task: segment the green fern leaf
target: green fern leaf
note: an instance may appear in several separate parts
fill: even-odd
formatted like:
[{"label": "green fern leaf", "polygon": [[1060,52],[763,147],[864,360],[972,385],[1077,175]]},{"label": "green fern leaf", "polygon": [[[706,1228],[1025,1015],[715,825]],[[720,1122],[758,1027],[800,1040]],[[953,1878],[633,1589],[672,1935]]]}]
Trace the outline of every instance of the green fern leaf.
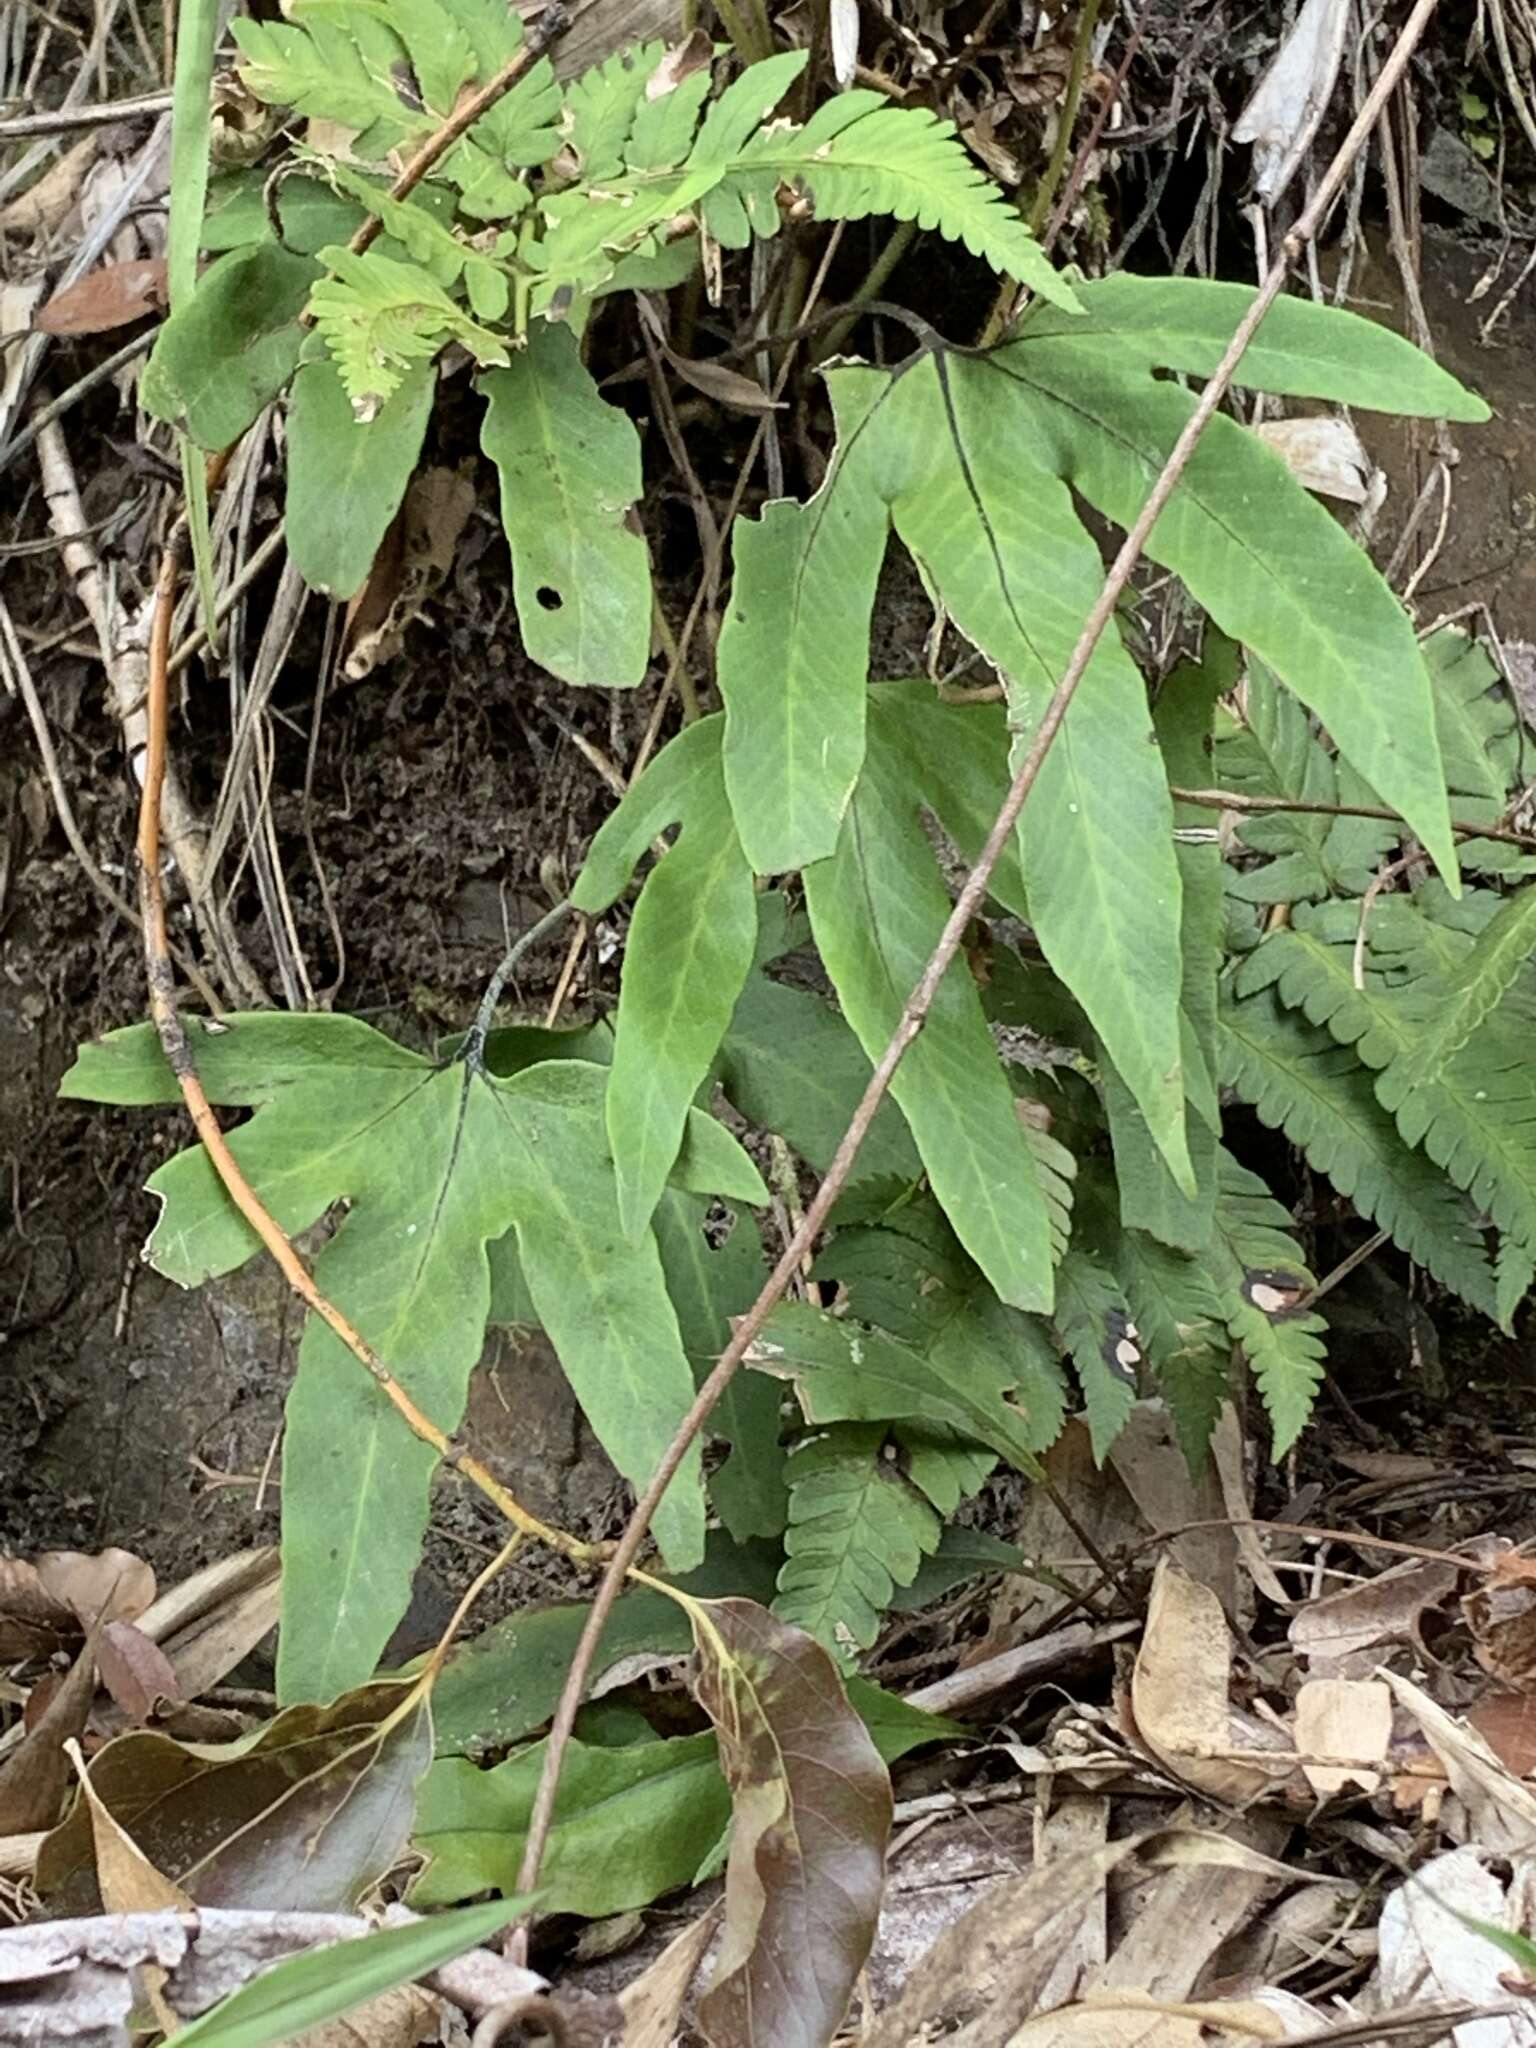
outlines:
[{"label": "green fern leaf", "polygon": [[1246,1354],[1271,1421],[1276,1459],[1290,1448],[1308,1421],[1324,1371],[1323,1318],[1294,1304],[1315,1284],[1291,1233],[1291,1219],[1258,1178],[1223,1151],[1211,1273],[1221,1297],[1229,1331]]},{"label": "green fern leaf", "polygon": [[990,1447],[973,1443],[938,1425],[896,1423],[891,1435],[902,1451],[907,1475],[942,1518],[951,1517],[965,1500],[978,1493],[997,1465],[997,1455]]},{"label": "green fern leaf", "polygon": [[505,317],[511,295],[507,270],[457,236],[423,205],[395,200],[378,183],[339,160],[310,156],[332,185],[358,199],[379,218],[390,236],[446,291],[463,280],[474,314],[483,321],[500,321]]},{"label": "green fern leaf", "polygon": [[646,103],[646,85],[667,51],[663,43],[650,43],[631,49],[623,49],[583,73],[566,87],[560,123],[561,137],[574,158],[577,171],[587,181],[618,177],[626,165],[626,149],[639,106]]},{"label": "green fern leaf", "polygon": [[845,1665],[852,1662],[854,1651],[871,1646],[896,1587],[910,1585],[924,1556],[937,1548],[942,1526],[933,1509],[883,1454],[885,1427],[879,1424],[835,1426],[795,1451],[788,1460],[789,1521],[774,1613],[811,1633]]},{"label": "green fern leaf", "polygon": [[858,88],[827,100],[802,128],[788,135],[767,131],[742,150],[741,170],[765,170],[804,187],[812,195],[819,219],[857,220],[878,213],[911,222],[958,242],[1001,274],[1013,276],[1068,313],[1077,312],[1080,303],[1074,289],[1056,272],[1016,210],[964,149],[953,125],[927,109],[895,107],[879,92]]},{"label": "green fern leaf", "polygon": [[1066,1255],[1071,1237],[1077,1161],[1073,1153],[1028,1112],[1033,1105],[1021,1103],[1026,1135],[1034,1160],[1049,1218],[1054,1259],[1059,1263]]},{"label": "green fern leaf", "polygon": [[1300,1009],[1377,1072],[1376,1092],[1408,1145],[1418,1145],[1504,1232],[1521,1244],[1536,1245],[1536,1082],[1527,1051],[1532,1021],[1527,997],[1512,994],[1468,1046],[1452,1057],[1437,1080],[1407,1092],[1398,1078],[1421,1040],[1438,997],[1438,975],[1465,950],[1465,936],[1433,924],[1410,899],[1391,896],[1376,903],[1371,914],[1367,972],[1358,988],[1353,973],[1358,908],[1348,904],[1298,907],[1291,929],[1273,934],[1241,965],[1234,984],[1240,997],[1273,985],[1288,1006]]},{"label": "green fern leaf", "polygon": [[259,101],[290,106],[308,117],[334,121],[357,132],[352,143],[357,157],[376,162],[404,144],[423,139],[436,125],[431,116],[408,106],[401,98],[390,74],[405,53],[383,22],[364,6],[338,6],[322,11],[313,7],[296,21],[264,23],[241,17],[231,27],[242,56],[237,68],[242,83]]},{"label": "green fern leaf", "polygon": [[[1307,494],[1275,455],[1239,426],[1219,414],[1211,420],[1148,542],[1148,556],[1175,571],[1222,630],[1257,653],[1325,724],[1340,752],[1419,835],[1444,875],[1457,874],[1428,673],[1409,620],[1385,580],[1323,506]],[[1038,340],[1026,337],[984,360],[1000,384],[1027,400],[1037,423],[1041,457],[1100,510],[1126,527],[1133,523],[1197,401],[1185,390],[1149,375],[1130,350],[1122,359],[1104,342],[1079,351],[1068,335]],[[1390,701],[1379,690],[1381,674],[1395,677]]]},{"label": "green fern leaf", "polygon": [[1137,1373],[1142,1353],[1129,1305],[1113,1273],[1075,1245],[1063,1260],[1059,1272],[1055,1326],[1071,1358],[1083,1393],[1095,1461],[1101,1463],[1124,1427],[1138,1394]]},{"label": "green fern leaf", "polygon": [[1199,1469],[1229,1387],[1231,1350],[1222,1303],[1203,1258],[1188,1256],[1138,1228],[1121,1231],[1112,1252],[1113,1268],[1134,1317],[1137,1339],[1155,1375],[1191,1470]]},{"label": "green fern leaf", "polygon": [[1430,1024],[1392,1084],[1407,1094],[1440,1077],[1448,1060],[1464,1047],[1509,991],[1536,947],[1536,885],[1506,899],[1475,940],[1454,973],[1445,981]]},{"label": "green fern leaf", "polygon": [[1461,1195],[1421,1152],[1409,1149],[1373,1091],[1370,1075],[1351,1048],[1338,1045],[1322,1028],[1283,1008],[1272,990],[1225,1003],[1222,1013],[1223,1080],[1304,1152],[1310,1164],[1444,1285],[1487,1314],[1496,1317],[1494,1280],[1480,1234]]},{"label": "green fern leaf", "polygon": [[309,304],[317,328],[330,350],[349,398],[360,416],[371,416],[398,387],[412,364],[432,358],[447,340],[458,340],[480,363],[506,365],[509,356],[501,338],[480,325],[455,304],[428,271],[370,251],[364,257],[334,245],[318,252],[332,274],[314,284]]}]

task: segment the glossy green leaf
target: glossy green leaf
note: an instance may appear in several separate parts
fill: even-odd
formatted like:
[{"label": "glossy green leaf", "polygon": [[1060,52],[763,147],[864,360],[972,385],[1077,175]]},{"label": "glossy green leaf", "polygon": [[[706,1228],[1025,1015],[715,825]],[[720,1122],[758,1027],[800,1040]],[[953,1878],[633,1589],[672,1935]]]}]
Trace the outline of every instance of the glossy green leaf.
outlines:
[{"label": "glossy green leaf", "polygon": [[629,520],[642,489],[638,434],[627,416],[601,399],[569,329],[538,321],[505,369],[487,374],[480,382],[488,402],[481,444],[499,471],[502,518],[512,552],[514,597],[525,648],[531,659],[569,683],[632,688],[644,678],[650,646],[651,594],[647,544]]},{"label": "glossy green leaf", "polygon": [[720,766],[721,718],[697,720],[655,759],[599,833],[571,895],[574,906],[593,916],[607,909],[628,883],[636,863],[661,830],[676,823],[682,828],[671,849],[650,869],[631,923],[624,958],[606,1117],[617,1179],[620,1216],[631,1239],[644,1233],[676,1157],[691,1103],[708,1074],[753,960],[758,920],[753,878],[732,823]]},{"label": "glossy green leaf", "polygon": [[[1326,508],[1295,482],[1279,458],[1234,422],[1218,414],[1209,424],[1148,543],[1148,556],[1175,571],[1224,631],[1256,652],[1324,723],[1344,756],[1419,835],[1445,876],[1457,874],[1429,677],[1411,623],[1384,579]],[[1038,425],[1040,456],[1104,513],[1128,527],[1133,522],[1196,402],[1188,392],[1097,350],[1079,351],[1064,337],[1018,343],[987,360],[999,383],[1027,398]],[[1382,674],[1395,678],[1389,697],[1379,687]]]},{"label": "glossy green leaf", "polygon": [[292,1956],[265,1969],[204,2014],[179,2028],[177,2038],[187,2048],[276,2048],[444,1965],[468,1950],[488,1942],[533,1902],[515,1898],[494,1900],[409,1925],[377,1930],[346,1942]]},{"label": "glossy green leaf", "polygon": [[[1297,294],[1276,299],[1240,361],[1234,381],[1241,386],[1288,396],[1320,398],[1359,408],[1470,422],[1487,421],[1490,409],[1433,359],[1382,324]],[[1144,276],[1123,272],[1077,284],[1078,318],[1044,308],[1028,322],[1029,340],[1057,333],[1079,348],[1110,341],[1119,355],[1201,377],[1213,374],[1256,293],[1252,286],[1188,277]]]},{"label": "glossy green leaf", "polygon": [[340,601],[356,595],[366,581],[379,546],[400,505],[418,461],[436,389],[436,371],[430,364],[413,369],[370,422],[357,419],[334,364],[326,357],[304,365],[294,380],[287,421],[288,483],[285,523],[287,544],[295,565],[309,587]]},{"label": "glossy green leaf", "polygon": [[[1031,919],[1051,966],[1083,1004],[1186,1193],[1194,1189],[1185,1136],[1179,1024],[1181,883],[1173,849],[1171,804],[1140,676],[1113,629],[1103,637],[1021,816],[1020,835]],[[931,355],[895,381],[877,427],[911,453],[891,514],[899,532],[956,624],[1003,674],[1008,690],[1014,768],[1021,762],[1103,581],[1099,551],[1080,524],[1065,486],[1040,465],[1035,423],[986,362]]]},{"label": "glossy green leaf", "polygon": [[236,442],[287,383],[298,366],[304,335],[299,320],[319,267],[311,258],[294,255],[273,243],[240,250],[212,265],[191,296],[161,327],[141,382],[140,399],[146,411],[177,426],[205,450],[220,450]]},{"label": "glossy green leaf", "polygon": [[[309,1227],[338,1199],[351,1201],[349,1217],[314,1260],[317,1285],[349,1316],[439,1428],[455,1429],[489,1313],[486,1243],[513,1227],[534,1305],[593,1428],[620,1470],[638,1484],[651,1473],[694,1389],[652,1238],[629,1245],[620,1228],[602,1120],[605,1069],[576,1062],[544,1062],[503,1082],[464,1061],[438,1066],[347,1017],[260,1014],[199,1038],[198,1068],[214,1102],[258,1105],[258,1114],[232,1135],[232,1148],[256,1191],[289,1233]],[[348,1679],[366,1675],[408,1600],[435,1460],[325,1324],[310,1318],[289,1403],[284,1492],[285,1611],[280,1674],[285,1696],[326,1697]],[[158,1268],[187,1286],[245,1262],[256,1243],[197,1146],[160,1168],[151,1185],[165,1205],[149,1251]],[[86,1047],[64,1085],[69,1094],[116,1101],[167,1101],[177,1091],[146,1025]],[[657,1532],[671,1564],[686,1567],[702,1553],[703,1507],[696,1448],[661,1508]],[[701,1118],[699,1157],[678,1171],[704,1170],[711,1190],[749,1200],[763,1195],[759,1176],[720,1127]]]},{"label": "glossy green leaf", "polygon": [[[1052,1293],[1050,1225],[1030,1146],[1014,1109],[1013,1096],[994,1049],[974,982],[962,960],[951,967],[936,993],[921,1033],[891,1084],[936,1194],[960,1239],[1005,1302],[1030,1310],[1048,1307]],[[950,901],[919,811],[920,795],[895,758],[881,748],[871,754],[832,859],[805,870],[804,885],[817,944],[849,1021],[871,1060],[882,1053],[949,914]]]}]

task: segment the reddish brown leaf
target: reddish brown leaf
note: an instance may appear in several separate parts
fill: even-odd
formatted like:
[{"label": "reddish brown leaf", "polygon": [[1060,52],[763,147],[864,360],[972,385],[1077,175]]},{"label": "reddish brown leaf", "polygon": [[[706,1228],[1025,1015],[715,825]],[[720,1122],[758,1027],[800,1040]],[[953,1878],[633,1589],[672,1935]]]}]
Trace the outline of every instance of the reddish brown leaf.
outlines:
[{"label": "reddish brown leaf", "polygon": [[881,1900],[892,1805],[888,1774],[828,1655],[810,1636],[779,1621],[752,1601],[700,1601],[690,1607],[700,1662],[694,1690],[714,1723],[734,1809],[720,1952],[714,1982],[698,2006],[700,2025],[714,2048],[821,2048],[837,2031],[873,1940]]},{"label": "reddish brown leaf", "polygon": [[150,258],[105,265],[89,273],[50,299],[33,322],[36,330],[53,334],[89,335],[113,330],[164,309],[167,303],[165,258]]},{"label": "reddish brown leaf", "polygon": [[156,1582],[152,1568],[133,1553],[114,1547],[95,1554],[59,1551],[41,1553],[35,1561],[40,1583],[49,1595],[70,1608],[86,1628],[104,1619],[134,1620],[155,1600]]},{"label": "reddish brown leaf", "polygon": [[[294,1911],[346,1910],[392,1866],[409,1839],[418,1782],[431,1759],[431,1716],[405,1685],[381,1683],[359,1689],[326,1706],[300,1705],[282,1712],[254,1736],[223,1745],[188,1748],[155,1731],[131,1732],[104,1746],[91,1765],[91,1783],[99,1799],[152,1865],[201,1905],[240,1907],[278,1903]],[[38,1852],[37,1888],[63,1911],[99,1910],[89,1814],[79,1802]]]},{"label": "reddish brown leaf", "polygon": [[100,1633],[97,1648],[97,1662],[101,1681],[132,1721],[143,1722],[150,1718],[158,1701],[179,1702],[180,1690],[175,1670],[161,1648],[128,1621],[107,1621]]},{"label": "reddish brown leaf", "polygon": [[53,1690],[44,1711],[0,1767],[0,1835],[33,1832],[54,1826],[72,1775],[64,1744],[83,1733],[95,1692],[95,1666],[92,1646],[87,1642],[64,1680]]},{"label": "reddish brown leaf", "polygon": [[1466,1719],[1511,1774],[1524,1780],[1536,1772],[1536,1700],[1526,1693],[1490,1693],[1467,1709]]}]

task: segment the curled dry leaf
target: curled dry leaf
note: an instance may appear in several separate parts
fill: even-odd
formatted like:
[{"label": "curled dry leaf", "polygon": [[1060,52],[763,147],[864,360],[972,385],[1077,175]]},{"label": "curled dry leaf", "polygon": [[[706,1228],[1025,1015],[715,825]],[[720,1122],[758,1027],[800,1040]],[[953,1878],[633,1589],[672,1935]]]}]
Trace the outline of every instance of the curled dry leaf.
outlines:
[{"label": "curled dry leaf", "polygon": [[106,265],[88,273],[49,300],[37,315],[33,325],[38,331],[56,335],[88,335],[110,331],[164,310],[168,303],[165,260],[155,256]]},{"label": "curled dry leaf", "polygon": [[189,1896],[154,1867],[97,1796],[78,1744],[72,1738],[65,1746],[78,1775],[84,1805],[89,1817],[97,1880],[105,1910],[110,1913],[152,1912],[167,1908],[180,1911],[191,1907]]},{"label": "curled dry leaf", "polygon": [[1252,185],[1259,199],[1267,205],[1275,200],[1297,170],[1325,112],[1338,72],[1351,12],[1349,0],[1307,0],[1232,130],[1234,140],[1254,144]]},{"label": "curled dry leaf", "polygon": [[1519,1932],[1518,1885],[1509,1894],[1482,1862],[1486,1851],[1468,1845],[1431,1860],[1388,1897],[1378,1925],[1380,1964],[1371,1988],[1373,2006],[1383,2015],[1421,2004],[1445,2003],[1493,2010],[1493,2015],[1454,2029],[1450,2037],[1456,2048],[1536,2048],[1536,2010],[1527,2002],[1508,1996],[1509,1960],[1494,1943],[1465,1923],[1468,1917],[1511,1932]]},{"label": "curled dry leaf", "polygon": [[101,144],[100,130],[88,133],[41,173],[29,188],[0,209],[0,232],[17,235],[51,235],[62,223],[79,194],[82,182]]},{"label": "curled dry leaf", "polygon": [[839,2027],[875,1934],[884,1882],[884,1856],[893,1813],[889,1776],[869,1733],[849,1701],[833,1660],[811,1636],[780,1621],[750,1600],[730,1599],[689,1605],[700,1660],[694,1688],[717,1731],[721,1762],[732,1791],[733,1820],[720,1951],[714,1981],[698,2004],[699,2025],[715,2048],[823,2048]]},{"label": "curled dry leaf", "polygon": [[[150,1731],[126,1733],[105,1746],[92,1763],[92,1784],[97,1795],[150,1861],[202,1905],[283,1904],[292,1910],[344,1910],[390,1868],[408,1840],[418,1783],[431,1758],[431,1717],[410,1687],[381,1683],[356,1690],[325,1706],[303,1705],[285,1710],[252,1738],[192,1748]],[[38,1857],[37,1888],[65,1910],[96,1902],[90,1819],[79,1804],[46,1841]]]},{"label": "curled dry leaf", "polygon": [[1364,1676],[1373,1668],[1382,1644],[1417,1641],[1419,1624],[1424,1613],[1449,1598],[1460,1581],[1455,1565],[1429,1559],[1390,1568],[1375,1578],[1309,1602],[1292,1619],[1288,1632],[1292,1648],[1316,1676]]},{"label": "curled dry leaf", "polygon": [[1290,1756],[1268,1764],[1256,1756],[1232,1754],[1275,1746],[1276,1732],[1264,1724],[1238,1714],[1230,1702],[1231,1640],[1219,1599],[1167,1556],[1157,1566],[1143,1639],[1133,1671],[1131,1696],[1138,1734],[1165,1769],[1206,1796],[1228,1805],[1245,1806],[1290,1774]]},{"label": "curled dry leaf", "polygon": [[152,1567],[130,1551],[110,1547],[94,1554],[65,1551],[44,1552],[35,1559],[39,1580],[47,1594],[71,1608],[84,1628],[111,1619],[135,1620],[155,1601],[156,1583]]},{"label": "curled dry leaf", "polygon": [[66,1643],[78,1642],[81,1632],[80,1623],[72,1608],[44,1586],[35,1563],[24,1559],[0,1558],[0,1659],[21,1660],[48,1655]]},{"label": "curled dry leaf", "polygon": [[1253,430],[1284,462],[1293,475],[1307,490],[1355,504],[1365,504],[1371,496],[1370,482],[1374,466],[1353,427],[1343,418],[1315,417],[1261,423]]},{"label": "curled dry leaf", "polygon": [[1493,1854],[1528,1855],[1536,1850],[1536,1793],[1505,1767],[1478,1733],[1446,1712],[1413,1682],[1384,1668],[1380,1676],[1420,1728],[1465,1809],[1469,1832],[1480,1848]]},{"label": "curled dry leaf", "polygon": [[0,1835],[17,1835],[54,1827],[72,1776],[64,1745],[84,1732],[95,1691],[95,1667],[93,1645],[86,1642],[64,1680],[54,1688],[43,1712],[0,1767]]}]

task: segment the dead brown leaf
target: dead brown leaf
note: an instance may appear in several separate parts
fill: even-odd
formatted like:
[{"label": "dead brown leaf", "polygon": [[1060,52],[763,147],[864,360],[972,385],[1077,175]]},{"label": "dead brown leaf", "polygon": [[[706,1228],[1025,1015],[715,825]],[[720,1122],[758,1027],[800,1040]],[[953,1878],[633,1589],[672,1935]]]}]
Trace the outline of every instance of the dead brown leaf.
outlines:
[{"label": "dead brown leaf", "polygon": [[474,504],[475,490],[469,468],[455,470],[436,466],[421,471],[412,480],[398,514],[386,532],[364,588],[348,605],[345,672],[350,680],[360,680],[400,652],[405,632],[451,570],[459,540]]},{"label": "dead brown leaf", "polygon": [[81,1634],[80,1623],[72,1608],[45,1588],[33,1561],[0,1557],[0,1658],[25,1659],[48,1655],[65,1644],[77,1644]]},{"label": "dead brown leaf", "polygon": [[50,299],[38,313],[33,324],[38,331],[58,335],[88,335],[110,331],[164,310],[167,304],[166,263],[163,257],[151,257],[104,265],[88,273]]},{"label": "dead brown leaf", "polygon": [[1456,1566],[1430,1558],[1396,1566],[1367,1581],[1311,1601],[1293,1616],[1288,1632],[1292,1647],[1317,1676],[1366,1676],[1374,1666],[1382,1644],[1416,1640],[1422,1615],[1452,1594],[1460,1581]]},{"label": "dead brown leaf", "polygon": [[1500,1692],[1489,1694],[1469,1707],[1466,1713],[1467,1723],[1483,1740],[1498,1759],[1514,1776],[1524,1779],[1536,1774],[1536,1699],[1528,1693]]},{"label": "dead brown leaf", "polygon": [[72,1738],[65,1746],[79,1778],[83,1800],[89,1816],[98,1883],[105,1910],[110,1913],[189,1909],[193,1901],[150,1863],[97,1796],[78,1744]]},{"label": "dead brown leaf", "polygon": [[72,1774],[64,1744],[84,1732],[95,1691],[94,1645],[85,1643],[65,1679],[54,1690],[43,1713],[0,1767],[0,1835],[24,1834],[55,1826]]},{"label": "dead brown leaf", "polygon": [[1313,1679],[1300,1686],[1295,1707],[1296,1746],[1304,1754],[1302,1769],[1315,1794],[1329,1799],[1352,1785],[1372,1794],[1382,1781],[1375,1767],[1386,1759],[1392,1740],[1392,1699],[1388,1688],[1377,1680]]},{"label": "dead brown leaf", "polygon": [[1219,1599],[1165,1555],[1157,1568],[1143,1638],[1132,1675],[1131,1698],[1139,1738],[1171,1774],[1218,1803],[1241,1808],[1262,1795],[1291,1773],[1290,1757],[1269,1766],[1257,1758],[1232,1753],[1276,1746],[1276,1732],[1234,1710],[1230,1698],[1232,1644]]},{"label": "dead brown leaf", "polygon": [[45,169],[30,187],[0,209],[0,233],[49,236],[60,226],[77,199],[84,177],[100,148],[100,131],[91,131]]},{"label": "dead brown leaf", "polygon": [[1384,1667],[1380,1675],[1419,1727],[1444,1770],[1448,1782],[1466,1810],[1471,1835],[1481,1848],[1493,1854],[1528,1855],[1536,1850],[1536,1792],[1506,1768],[1479,1734],[1438,1706],[1419,1686]]},{"label": "dead brown leaf", "polygon": [[619,2001],[624,2017],[624,2048],[670,2048],[676,2035],[684,2001],[718,1925],[719,1913],[715,1909],[698,1916],[670,1942],[663,1952],[620,1994]]},{"label": "dead brown leaf", "polygon": [[178,1703],[181,1696],[176,1671],[162,1650],[129,1621],[115,1620],[104,1623],[97,1640],[97,1665],[101,1681],[132,1722],[148,1722],[160,1702]]},{"label": "dead brown leaf", "polygon": [[136,1620],[155,1600],[156,1582],[152,1568],[133,1553],[114,1547],[92,1554],[56,1550],[40,1554],[35,1561],[41,1586],[55,1599],[67,1605],[87,1629],[102,1620]]}]

